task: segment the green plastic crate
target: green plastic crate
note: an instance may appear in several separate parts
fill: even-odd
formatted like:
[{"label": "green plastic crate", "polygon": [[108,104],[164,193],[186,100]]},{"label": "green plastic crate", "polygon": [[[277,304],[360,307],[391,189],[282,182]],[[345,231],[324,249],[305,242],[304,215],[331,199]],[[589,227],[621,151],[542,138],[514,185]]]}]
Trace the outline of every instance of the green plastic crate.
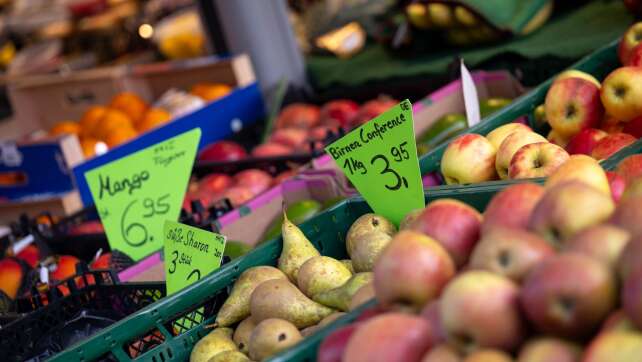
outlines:
[{"label": "green plastic crate", "polygon": [[[460,134],[469,133],[473,133],[485,135],[494,129],[500,126],[511,122],[523,116],[528,116],[531,126],[537,131],[543,131],[535,127],[533,122],[534,118],[533,113],[536,107],[543,103],[547,92],[554,78],[552,78],[533,89],[529,92],[513,101],[511,104],[491,115],[475,126],[468,129]],[[621,65],[617,56],[617,47],[619,39],[598,50],[582,59],[569,68],[580,70],[591,74],[599,80],[601,80],[613,70]],[[422,175],[440,171],[440,161],[445,150],[451,140],[447,140],[446,142],[427,153],[419,159],[420,166]]]}]

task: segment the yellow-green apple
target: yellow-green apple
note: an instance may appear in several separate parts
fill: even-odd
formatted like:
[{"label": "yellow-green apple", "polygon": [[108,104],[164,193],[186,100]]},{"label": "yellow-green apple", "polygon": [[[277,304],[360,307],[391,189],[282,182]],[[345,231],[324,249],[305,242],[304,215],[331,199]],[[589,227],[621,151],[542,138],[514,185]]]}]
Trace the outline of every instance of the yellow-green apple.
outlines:
[{"label": "yellow-green apple", "polygon": [[642,264],[637,264],[626,277],[623,282],[621,294],[622,305],[623,309],[627,316],[633,323],[638,328],[642,329]]},{"label": "yellow-green apple", "polygon": [[386,313],[364,321],[350,337],[343,355],[343,361],[356,362],[418,361],[431,346],[426,337],[429,333],[430,327],[427,321],[420,317],[401,313]]},{"label": "yellow-green apple", "polygon": [[562,242],[572,237],[577,233],[590,226],[606,221],[613,213],[615,206],[611,197],[584,183],[577,181],[570,181],[555,186],[547,190],[533,211],[529,223],[530,229],[537,233],[556,246],[560,246]]},{"label": "yellow-green apple", "polygon": [[638,196],[639,197],[632,197],[621,200],[618,206],[612,216],[610,222],[630,232],[634,236],[642,235],[642,197]]},{"label": "yellow-green apple", "polygon": [[613,270],[617,269],[617,264],[623,249],[629,241],[631,236],[628,232],[618,227],[608,224],[600,224],[591,226],[576,234],[570,239],[565,242],[563,250],[573,252],[584,254],[602,262]]},{"label": "yellow-green apple", "polygon": [[615,331],[635,331],[637,329],[633,323],[622,309],[618,309],[610,314],[603,324],[600,330],[600,333]]},{"label": "yellow-green apple", "polygon": [[641,138],[642,136],[642,116],[640,117],[636,117],[629,121],[624,123],[623,124],[622,132],[627,133],[635,137],[636,138]]},{"label": "yellow-green apple", "polygon": [[568,153],[572,155],[575,154],[581,154],[590,155],[593,149],[601,139],[607,136],[607,134],[605,131],[594,128],[588,128],[582,130],[577,134],[571,138],[565,148]]},{"label": "yellow-green apple", "polygon": [[447,184],[467,184],[481,182],[496,179],[495,164],[496,151],[494,146],[483,136],[476,134],[465,134],[458,137],[451,142],[445,150],[441,160],[441,171]]},{"label": "yellow-green apple", "polygon": [[533,233],[520,229],[501,227],[495,227],[483,235],[479,242],[474,249],[470,259],[469,268],[485,270],[507,277],[519,284],[532,268],[546,258],[556,253],[555,249],[544,239]]},{"label": "yellow-green apple", "polygon": [[555,80],[546,95],[545,104],[546,117],[550,125],[557,133],[563,137],[571,137],[586,128],[594,128],[598,126],[604,114],[604,108],[600,100],[600,88],[590,81],[580,78],[563,78],[565,79]]},{"label": "yellow-green apple", "polygon": [[568,137],[564,137],[562,136],[554,130],[552,130],[547,134],[547,139],[548,141],[561,147],[566,147],[570,141]]},{"label": "yellow-green apple", "polygon": [[539,332],[565,338],[581,338],[592,334],[615,307],[617,296],[616,280],[611,270],[604,264],[592,258],[581,254],[569,252],[553,256],[545,260],[532,271],[523,282],[520,299],[526,315]]},{"label": "yellow-green apple", "polygon": [[585,351],[581,361],[584,362],[635,362],[639,361],[642,354],[642,333],[635,331],[616,331],[598,334],[590,343]]},{"label": "yellow-green apple", "polygon": [[[615,172],[611,171],[606,171],[606,175],[609,182],[612,198],[617,204],[622,197],[625,191],[626,187],[626,180],[621,176]],[[642,187],[641,190],[642,192]]]},{"label": "yellow-green apple", "polygon": [[482,215],[478,211],[466,204],[458,200],[445,198],[431,202],[415,220],[409,227],[409,229],[426,235],[435,240],[445,248],[458,268],[466,263],[473,248],[479,238],[482,219]]},{"label": "yellow-green apple", "polygon": [[601,83],[592,75],[588,73],[578,70],[572,69],[561,72],[555,79],[556,81],[568,78],[578,78],[583,79],[589,81],[595,85],[599,88],[601,87]]},{"label": "yellow-green apple", "polygon": [[495,195],[488,204],[483,215],[482,230],[482,234],[484,234],[493,228],[499,226],[515,228],[527,228],[532,211],[544,193],[544,188],[538,184],[530,183],[518,183],[506,187]]},{"label": "yellow-green apple", "polygon": [[546,119],[545,107],[544,104],[540,104],[534,109],[533,114],[534,122],[536,126],[536,128],[540,128],[549,123]]},{"label": "yellow-green apple", "polygon": [[462,362],[462,357],[460,353],[453,347],[448,344],[444,343],[436,346],[432,348],[425,354],[421,360],[421,362]]},{"label": "yellow-green apple", "polygon": [[635,179],[642,176],[642,154],[636,154],[627,157],[620,162],[616,168],[616,173],[623,177],[628,185]]},{"label": "yellow-green apple", "polygon": [[477,270],[471,270],[460,274],[456,277],[446,286],[440,299],[439,308],[442,324],[447,334],[448,341],[465,352],[470,352],[479,348],[495,348],[511,351],[519,346],[525,334],[525,325],[520,313],[519,298],[519,288],[517,284],[505,277],[487,271]]},{"label": "yellow-green apple", "polygon": [[569,154],[561,147],[548,142],[537,142],[522,146],[512,157],[509,168],[509,179],[521,179],[542,177],[546,177],[552,174],[564,163],[568,160]]},{"label": "yellow-green apple", "polygon": [[642,22],[637,22],[628,28],[620,41],[618,48],[618,55],[620,62],[624,65],[628,65],[631,56],[631,52],[642,40]]},{"label": "yellow-green apple", "polygon": [[514,361],[510,355],[503,351],[498,349],[480,349],[473,352],[466,357],[462,362],[512,362]]},{"label": "yellow-green apple", "polygon": [[597,160],[602,160],[608,158],[623,148],[635,142],[636,138],[629,134],[625,133],[614,133],[610,134],[599,141],[592,151],[591,156]]},{"label": "yellow-green apple", "polygon": [[517,362],[578,362],[581,355],[582,350],[580,346],[574,343],[561,339],[549,337],[540,337],[528,341],[523,345],[518,354]]},{"label": "yellow-green apple", "polygon": [[501,179],[508,179],[508,171],[512,157],[522,146],[533,143],[540,142],[547,142],[547,140],[542,136],[534,132],[519,130],[513,132],[506,136],[497,150],[495,165],[497,173]]},{"label": "yellow-green apple", "polygon": [[636,266],[640,264],[640,260],[642,260],[642,237],[637,237],[631,238],[622,251],[619,260],[617,264],[618,271],[618,275],[621,279],[625,279],[628,275]]},{"label": "yellow-green apple", "polygon": [[550,188],[564,182],[573,180],[580,181],[591,186],[608,195],[611,195],[608,179],[604,170],[596,160],[589,156],[585,155],[571,155],[568,161],[559,167],[556,172],[549,177],[546,182],[545,187]]},{"label": "yellow-green apple", "polygon": [[430,301],[438,297],[442,289],[455,274],[455,266],[447,251],[435,240],[423,234],[414,231],[404,230],[395,235],[378,257],[374,267],[374,283],[377,300],[384,305],[401,304],[407,304],[418,309]]},{"label": "yellow-green apple", "polygon": [[627,67],[619,68],[610,73],[603,82],[603,86],[601,92],[601,100],[608,114],[620,120],[625,122],[642,115],[642,68],[636,67]]},{"label": "yellow-green apple", "polygon": [[526,125],[520,123],[516,123],[512,122],[514,123],[509,123],[496,128],[492,131],[487,134],[486,137],[497,150],[505,138],[510,134],[514,132],[519,130],[526,131],[532,131],[532,129]]}]

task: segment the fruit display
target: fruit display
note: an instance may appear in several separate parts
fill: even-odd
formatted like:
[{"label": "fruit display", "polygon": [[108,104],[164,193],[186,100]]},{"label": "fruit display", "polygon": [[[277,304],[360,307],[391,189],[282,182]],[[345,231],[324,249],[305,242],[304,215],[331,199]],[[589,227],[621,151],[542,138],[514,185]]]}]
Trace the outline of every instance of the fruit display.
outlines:
[{"label": "fruit display", "polygon": [[607,159],[623,148],[635,142],[641,136],[637,119],[642,115],[642,108],[636,104],[637,68],[630,60],[638,43],[635,34],[642,32],[642,23],[636,23],[628,29],[619,44],[618,56],[622,66],[613,70],[601,83],[590,74],[577,70],[564,71],[555,78],[547,92],[544,104],[534,112],[540,116],[532,123],[539,127],[551,127],[546,137],[536,133],[526,125],[513,124],[503,125],[484,135],[464,134],[453,140],[445,150],[441,158],[440,170],[447,184],[466,184],[497,180],[543,177],[551,175],[570,155],[585,154],[599,161]]},{"label": "fruit display", "polygon": [[[49,130],[49,135],[54,136],[62,134],[72,134],[78,136],[83,153],[87,159],[104,153],[108,150],[135,138],[142,134],[171,121],[174,117],[175,109],[165,106],[151,105],[135,93],[127,92],[122,92],[115,95],[108,104],[90,106],[79,121],[60,121]],[[189,94],[203,105],[226,95],[233,90],[226,84],[204,83],[194,84]]]}]

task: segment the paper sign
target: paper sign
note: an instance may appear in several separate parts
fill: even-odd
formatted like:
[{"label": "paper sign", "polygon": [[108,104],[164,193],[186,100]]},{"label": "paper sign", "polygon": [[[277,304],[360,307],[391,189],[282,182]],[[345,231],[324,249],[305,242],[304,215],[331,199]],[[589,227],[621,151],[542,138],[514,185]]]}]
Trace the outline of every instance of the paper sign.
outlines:
[{"label": "paper sign", "polygon": [[481,121],[480,110],[477,92],[475,84],[470,73],[464,64],[463,60],[461,60],[460,68],[462,88],[464,100],[466,114],[468,125],[469,127],[473,127]]},{"label": "paper sign", "polygon": [[425,206],[423,189],[415,141],[411,104],[407,99],[374,119],[354,130],[324,149],[330,155],[375,212],[398,224],[408,212]]},{"label": "paper sign", "polygon": [[136,152],[132,154],[85,173],[85,177],[111,247],[125,253],[137,261],[163,247],[163,224],[165,220],[178,220],[182,204],[201,135],[201,130],[197,128]]},{"label": "paper sign", "polygon": [[179,223],[167,220],[164,225],[164,257],[167,293],[168,295],[180,290],[185,287],[190,285],[220,267],[227,238],[221,235]]}]

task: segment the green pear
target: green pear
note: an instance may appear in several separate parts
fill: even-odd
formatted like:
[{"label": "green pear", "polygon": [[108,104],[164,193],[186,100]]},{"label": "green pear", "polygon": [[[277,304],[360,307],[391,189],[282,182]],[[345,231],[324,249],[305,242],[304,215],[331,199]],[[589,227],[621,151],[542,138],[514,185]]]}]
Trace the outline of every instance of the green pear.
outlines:
[{"label": "green pear", "polygon": [[374,231],[379,231],[392,236],[397,230],[394,224],[382,216],[370,213],[361,216],[351,225],[346,236],[346,247],[348,255],[352,258],[354,240],[361,235]]},{"label": "green pear", "polygon": [[307,260],[300,268],[298,274],[297,285],[302,292],[310,298],[319,293],[333,289],[344,284],[353,274],[339,261],[330,257],[324,256],[316,256]]},{"label": "green pear", "polygon": [[425,209],[416,209],[412,211],[411,211],[404,217],[400,223],[399,230],[403,230],[408,228],[418,217],[423,211]]},{"label": "green pear", "polygon": [[252,294],[250,303],[251,315],[255,323],[259,323],[264,320],[270,318],[277,318],[284,319],[292,323],[298,328],[304,328],[316,324],[325,317],[332,313],[333,310],[323,305],[317,303],[305,296],[295,285],[284,279],[276,279],[267,281],[258,286]]},{"label": "green pear", "polygon": [[344,264],[345,267],[349,269],[352,274],[354,274],[355,273],[353,265],[352,260],[348,259],[341,259],[343,260],[339,260]]},{"label": "green pear", "polygon": [[359,289],[373,280],[373,272],[364,272],[355,274],[343,285],[339,287],[323,293],[317,294],[314,298],[315,301],[329,307],[335,308],[345,312],[349,310],[350,303],[352,298]]},{"label": "green pear", "polygon": [[237,351],[227,351],[218,354],[210,358],[207,362],[251,362],[248,356],[241,352]]},{"label": "green pear", "polygon": [[373,270],[374,264],[376,259],[384,248],[392,239],[391,235],[378,231],[368,232],[370,233],[361,234],[353,240],[353,250],[351,256],[352,261],[355,272],[369,272]]},{"label": "green pear", "polygon": [[207,362],[212,357],[222,352],[229,351],[236,351],[238,350],[236,345],[232,339],[233,330],[229,328],[216,328],[196,343],[190,355],[190,362]]},{"label": "green pear", "polygon": [[295,325],[286,320],[275,318],[268,318],[259,323],[251,334],[249,350],[251,359],[258,361],[262,361],[269,358],[277,353],[294,345],[303,339],[301,334]]},{"label": "green pear", "polygon": [[236,328],[233,335],[233,339],[240,351],[247,354],[249,351],[249,344],[250,336],[252,332],[256,325],[251,317],[247,317],[247,318],[240,322]]},{"label": "green pear", "polygon": [[259,266],[250,268],[243,272],[235,283],[229,296],[219,311],[215,323],[220,327],[226,327],[240,321],[249,316],[250,312],[249,301],[253,290],[260,284],[265,281],[273,279],[287,279],[286,275],[278,269],[270,266]]},{"label": "green pear", "polygon": [[284,212],[284,221],[282,225],[283,246],[281,254],[278,261],[278,268],[285,273],[292,282],[296,282],[299,269],[303,263],[312,257],[321,255],[315,247],[306,237],[301,230],[288,219]]}]

